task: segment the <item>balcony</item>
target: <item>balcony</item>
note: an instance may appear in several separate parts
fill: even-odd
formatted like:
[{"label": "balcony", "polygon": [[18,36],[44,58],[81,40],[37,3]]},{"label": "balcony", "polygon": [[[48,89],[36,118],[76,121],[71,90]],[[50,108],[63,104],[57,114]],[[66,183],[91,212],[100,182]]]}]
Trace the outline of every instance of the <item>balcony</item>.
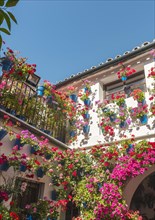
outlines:
[{"label": "balcony", "polygon": [[3,76],[0,79],[0,84],[2,83],[3,85],[0,91],[0,109],[8,113],[32,126],[37,129],[38,129],[56,139],[64,143],[65,143],[66,131],[66,124],[65,120],[66,116],[62,112],[61,108],[57,102],[51,102],[50,98],[39,96],[37,95],[37,91],[31,85],[24,81],[16,80],[12,78],[7,78]]}]

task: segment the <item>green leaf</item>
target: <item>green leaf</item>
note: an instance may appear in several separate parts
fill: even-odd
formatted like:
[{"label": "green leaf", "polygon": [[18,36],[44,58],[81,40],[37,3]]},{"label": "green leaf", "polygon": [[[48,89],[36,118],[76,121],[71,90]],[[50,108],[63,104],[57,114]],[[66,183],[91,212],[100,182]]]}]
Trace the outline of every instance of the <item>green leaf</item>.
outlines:
[{"label": "green leaf", "polygon": [[4,0],[0,0],[0,6],[4,6]]},{"label": "green leaf", "polygon": [[9,30],[11,30],[11,25],[10,18],[7,13],[0,9],[1,14],[4,19],[5,19]]},{"label": "green leaf", "polygon": [[0,50],[1,52],[2,44],[2,38],[0,34]]},{"label": "green leaf", "polygon": [[1,9],[0,11],[0,25],[3,23],[4,19]]},{"label": "green leaf", "polygon": [[13,7],[17,5],[15,4],[17,4],[19,0],[8,0],[6,3],[5,7]]},{"label": "green leaf", "polygon": [[17,24],[17,21],[14,15],[10,12],[8,12],[9,15],[12,20]]},{"label": "green leaf", "polygon": [[0,31],[8,35],[12,34],[8,31],[8,30],[4,28],[0,28]]}]

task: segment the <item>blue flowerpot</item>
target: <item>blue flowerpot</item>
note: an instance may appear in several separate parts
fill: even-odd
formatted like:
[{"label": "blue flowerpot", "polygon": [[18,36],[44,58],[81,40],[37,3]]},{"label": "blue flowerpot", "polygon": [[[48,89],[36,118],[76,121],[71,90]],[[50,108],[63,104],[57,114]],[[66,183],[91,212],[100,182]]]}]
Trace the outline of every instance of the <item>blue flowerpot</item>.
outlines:
[{"label": "blue flowerpot", "polygon": [[41,167],[37,169],[36,172],[37,177],[42,178],[45,174],[42,168],[43,167]]},{"label": "blue flowerpot", "polygon": [[6,57],[6,59],[5,57],[1,63],[2,65],[2,71],[9,71],[11,68],[13,64],[13,63],[10,59]]},{"label": "blue flowerpot", "polygon": [[70,98],[72,101],[77,102],[77,95],[76,94],[72,94],[71,93]]},{"label": "blue flowerpot", "polygon": [[102,186],[103,185],[99,182],[100,183],[97,183],[98,190],[100,190],[100,189]]},{"label": "blue flowerpot", "polygon": [[89,113],[85,113],[84,115],[83,113],[83,118],[85,119],[89,119],[90,118],[90,114]]},{"label": "blue flowerpot", "polygon": [[90,130],[90,126],[88,125],[84,125],[83,128],[83,132],[86,134],[88,134]]},{"label": "blue flowerpot", "polygon": [[57,199],[57,191],[56,190],[52,190],[51,195],[51,199],[54,201],[58,200]]},{"label": "blue flowerpot", "polygon": [[52,100],[53,102],[52,97],[53,96],[47,96],[46,103],[47,105],[52,106],[53,104]]},{"label": "blue flowerpot", "polygon": [[145,99],[140,102],[137,102],[141,105],[144,106],[146,104],[146,100]]},{"label": "blue flowerpot", "polygon": [[114,122],[116,119],[116,114],[111,115],[109,117],[111,122]]},{"label": "blue flowerpot", "polygon": [[125,76],[123,76],[121,77],[122,81],[126,81],[127,79],[127,77]]},{"label": "blue flowerpot", "polygon": [[87,202],[83,202],[83,207],[86,208],[87,208]]},{"label": "blue flowerpot", "polygon": [[7,161],[3,162],[0,166],[0,170],[3,171],[7,171],[9,169],[9,165]]},{"label": "blue flowerpot", "polygon": [[90,99],[86,99],[85,98],[84,103],[86,106],[90,106],[91,102]]},{"label": "blue flowerpot", "polygon": [[147,124],[148,120],[148,116],[146,115],[142,115],[144,116],[140,117],[140,120],[141,124]]},{"label": "blue flowerpot", "polygon": [[91,91],[91,89],[90,89],[86,87],[85,86],[84,91],[86,94],[87,92],[90,93]]},{"label": "blue flowerpot", "polygon": [[27,168],[27,166],[23,164],[20,165],[20,170],[21,172],[25,172]]},{"label": "blue flowerpot", "polygon": [[70,135],[71,137],[75,137],[76,133],[75,131],[70,131]]},{"label": "blue flowerpot", "polygon": [[37,95],[41,97],[42,95],[43,97],[44,93],[45,87],[43,86],[39,86],[37,89]]},{"label": "blue flowerpot", "polygon": [[126,126],[126,121],[123,121],[119,124],[120,128],[125,128]]},{"label": "blue flowerpot", "polygon": [[26,220],[33,220],[32,215],[28,214],[26,217]]},{"label": "blue flowerpot", "polygon": [[127,154],[128,153],[133,149],[134,145],[133,144],[129,144],[127,149],[126,150]]},{"label": "blue flowerpot", "polygon": [[39,147],[37,146],[31,146],[30,149],[30,153],[32,154],[36,154],[39,149]]},{"label": "blue flowerpot", "polygon": [[21,143],[21,139],[20,138],[16,138],[16,140],[15,140],[13,145],[18,147],[18,150],[20,150],[20,148],[24,146],[24,143]]},{"label": "blue flowerpot", "polygon": [[123,108],[126,107],[125,101],[124,103],[121,103],[120,106],[121,107]]},{"label": "blue flowerpot", "polygon": [[1,129],[0,132],[0,140],[1,140],[7,135],[7,131],[3,129]]},{"label": "blue flowerpot", "polygon": [[45,154],[45,159],[47,159],[47,160],[51,159],[51,157],[52,155],[48,153]]}]

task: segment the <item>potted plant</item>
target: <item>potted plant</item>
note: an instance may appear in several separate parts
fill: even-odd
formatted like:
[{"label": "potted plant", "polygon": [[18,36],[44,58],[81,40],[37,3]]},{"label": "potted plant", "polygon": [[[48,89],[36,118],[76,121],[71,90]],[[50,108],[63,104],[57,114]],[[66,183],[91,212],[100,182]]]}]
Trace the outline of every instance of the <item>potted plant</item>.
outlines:
[{"label": "potted plant", "polygon": [[136,90],[132,90],[134,91],[129,95],[132,96],[134,100],[136,100],[144,105],[145,103],[145,93],[140,89],[134,89]]},{"label": "potted plant", "polygon": [[122,62],[118,64],[121,66],[121,67],[119,71],[117,73],[118,78],[120,79],[121,77],[122,81],[126,81],[128,76],[129,76],[136,72],[136,70],[134,69],[129,68],[131,67],[126,67]]},{"label": "potted plant", "polygon": [[3,171],[7,171],[9,168],[9,164],[8,157],[6,155],[2,154],[0,157],[0,170]]},{"label": "potted plant", "polygon": [[148,115],[147,117],[148,110],[148,106],[146,105],[139,104],[139,106],[134,108],[129,108],[129,109],[131,116],[132,117],[136,119],[138,118],[140,120],[141,124],[146,124],[148,121]]},{"label": "potted plant", "polygon": [[125,107],[125,97],[126,99],[125,94],[115,94],[117,95],[113,94],[111,96],[112,101],[118,105],[120,107]]}]

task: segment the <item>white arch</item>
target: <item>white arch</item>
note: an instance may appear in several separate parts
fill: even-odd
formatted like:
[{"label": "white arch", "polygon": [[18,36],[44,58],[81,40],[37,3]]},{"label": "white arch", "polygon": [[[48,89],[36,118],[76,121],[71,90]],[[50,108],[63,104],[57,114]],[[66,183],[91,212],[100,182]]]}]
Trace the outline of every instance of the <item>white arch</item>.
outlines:
[{"label": "white arch", "polygon": [[129,207],[130,207],[131,201],[134,194],[137,188],[144,179],[152,173],[155,172],[155,165],[154,165],[150,167],[149,167],[147,171],[143,172],[145,173],[141,175],[138,175],[137,177],[130,179],[128,183],[126,185],[123,191],[123,197],[125,200],[128,206]]}]

